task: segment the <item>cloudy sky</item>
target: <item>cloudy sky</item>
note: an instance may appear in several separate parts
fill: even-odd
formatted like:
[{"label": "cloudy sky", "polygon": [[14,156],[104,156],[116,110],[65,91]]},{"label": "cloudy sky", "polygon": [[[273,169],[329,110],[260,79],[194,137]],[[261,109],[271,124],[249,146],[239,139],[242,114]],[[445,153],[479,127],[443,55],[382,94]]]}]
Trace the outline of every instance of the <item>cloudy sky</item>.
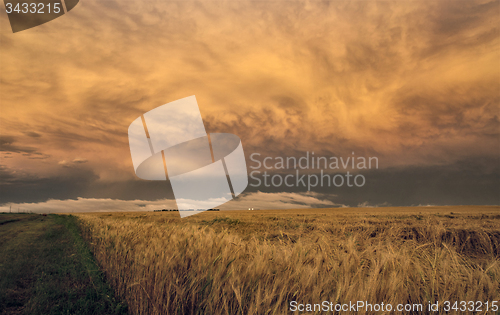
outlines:
[{"label": "cloudy sky", "polygon": [[367,180],[363,187],[316,187],[309,192],[303,187],[249,187],[241,197],[226,204],[226,208],[244,208],[250,205],[273,208],[312,206],[499,204],[500,172],[500,1],[144,1],[82,0],[71,12],[46,24],[13,34],[5,11],[0,11],[0,205],[29,208],[54,207],[128,209],[129,205],[165,206],[173,196],[169,181],[144,181],[135,176],[126,132],[131,122],[145,112],[166,103],[192,95],[196,96],[207,132],[228,132],[240,136],[250,172],[250,154],[260,153],[262,157],[300,157],[309,152],[328,157],[347,157],[352,155],[378,158],[379,168],[360,171]]}]

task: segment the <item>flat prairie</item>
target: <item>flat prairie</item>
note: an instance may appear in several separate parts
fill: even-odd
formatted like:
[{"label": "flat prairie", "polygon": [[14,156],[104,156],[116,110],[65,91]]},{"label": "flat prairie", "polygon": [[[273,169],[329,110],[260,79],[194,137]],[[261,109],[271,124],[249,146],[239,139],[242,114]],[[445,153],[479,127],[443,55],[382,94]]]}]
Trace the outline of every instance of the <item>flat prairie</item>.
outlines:
[{"label": "flat prairie", "polygon": [[[177,212],[106,213],[78,214],[83,234],[115,292],[127,302],[130,312],[134,314],[284,314],[297,313],[320,314],[327,313],[360,314],[443,314],[451,312],[500,314],[494,305],[500,305],[500,206],[451,206],[447,207],[407,207],[224,211],[207,212],[181,219]],[[345,306],[364,302],[364,307],[354,310]],[[437,307],[429,311],[429,303]]]}]

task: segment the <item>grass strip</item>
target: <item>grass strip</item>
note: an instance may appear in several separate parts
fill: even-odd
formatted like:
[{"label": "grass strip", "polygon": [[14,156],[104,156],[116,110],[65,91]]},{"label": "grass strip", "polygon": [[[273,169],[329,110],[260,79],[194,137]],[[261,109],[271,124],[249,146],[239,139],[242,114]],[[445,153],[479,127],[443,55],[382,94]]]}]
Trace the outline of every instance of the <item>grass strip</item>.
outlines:
[{"label": "grass strip", "polygon": [[18,220],[0,226],[0,295],[0,314],[127,314],[127,306],[114,298],[113,291],[105,281],[104,276],[98,267],[88,247],[80,235],[77,218],[73,216],[52,215],[46,216],[27,214],[21,214],[14,218]]}]

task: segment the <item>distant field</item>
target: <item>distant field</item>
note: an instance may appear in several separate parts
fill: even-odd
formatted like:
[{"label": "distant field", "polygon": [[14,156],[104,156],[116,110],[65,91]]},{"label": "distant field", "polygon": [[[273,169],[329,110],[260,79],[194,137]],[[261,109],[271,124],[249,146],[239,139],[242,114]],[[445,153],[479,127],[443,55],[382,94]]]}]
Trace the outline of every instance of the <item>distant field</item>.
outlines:
[{"label": "distant field", "polygon": [[[488,302],[489,314],[500,313],[491,310],[491,302],[500,300],[500,206],[464,206],[460,207],[370,208],[234,211],[206,212],[182,220],[176,212],[118,213],[80,214],[84,236],[90,244],[95,256],[118,295],[124,297],[132,314],[289,314],[292,300],[305,305],[330,301],[333,305],[365,301],[372,304],[389,303],[395,308],[399,304],[410,304],[414,309],[404,314],[429,314],[428,303],[439,303],[439,310],[431,314],[445,314],[445,301],[458,302],[454,307],[459,310],[461,301],[474,301],[474,308],[468,303],[464,314],[485,313],[486,304],[482,304],[481,313],[477,301]],[[352,314],[379,314],[384,313],[362,309]]]}]

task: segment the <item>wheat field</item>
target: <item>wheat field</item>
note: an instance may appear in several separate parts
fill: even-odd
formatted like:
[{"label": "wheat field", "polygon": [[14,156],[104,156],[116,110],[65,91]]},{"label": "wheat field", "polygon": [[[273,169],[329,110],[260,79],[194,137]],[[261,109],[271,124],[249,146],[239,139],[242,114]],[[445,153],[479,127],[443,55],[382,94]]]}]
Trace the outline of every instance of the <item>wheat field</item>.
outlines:
[{"label": "wheat field", "polygon": [[[127,301],[131,314],[290,314],[292,302],[305,305],[327,302],[340,305],[359,301],[397,305],[423,305],[423,309],[413,308],[402,313],[409,314],[429,314],[428,303],[439,303],[439,309],[431,314],[445,314],[444,301],[498,301],[500,297],[500,206],[461,206],[455,207],[349,208],[258,211],[230,211],[206,212],[180,220],[177,212],[111,213],[79,214],[83,234],[116,294]],[[362,309],[355,312],[350,309],[341,314],[391,314],[396,312]],[[317,309],[309,314],[329,313]],[[484,306],[481,312],[464,311],[460,313],[484,313]]]}]

